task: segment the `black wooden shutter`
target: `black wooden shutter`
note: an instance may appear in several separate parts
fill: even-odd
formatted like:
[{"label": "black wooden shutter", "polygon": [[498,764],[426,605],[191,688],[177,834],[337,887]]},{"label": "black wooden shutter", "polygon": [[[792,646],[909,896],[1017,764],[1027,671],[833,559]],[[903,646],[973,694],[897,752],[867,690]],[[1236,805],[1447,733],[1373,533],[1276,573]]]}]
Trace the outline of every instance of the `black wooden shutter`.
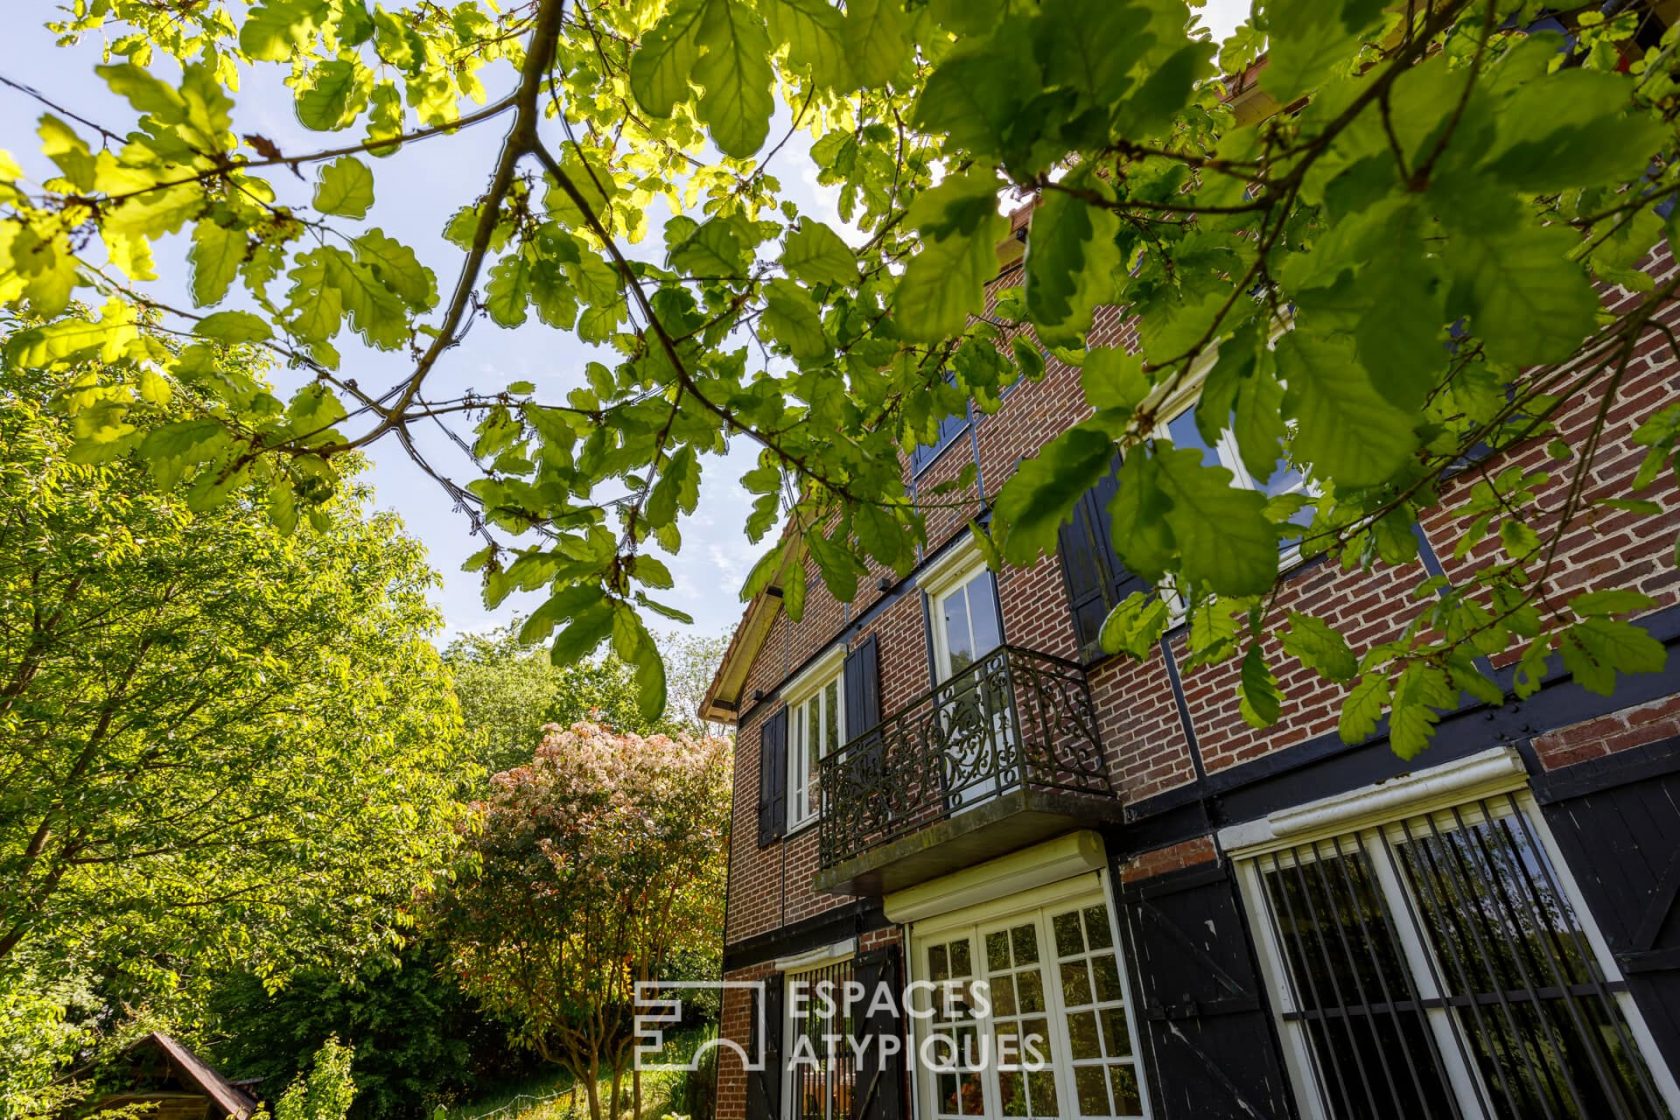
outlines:
[{"label": "black wooden shutter", "polygon": [[1113,543],[1109,506],[1118,489],[1118,457],[1109,471],[1076,502],[1072,522],[1059,530],[1059,548],[1076,635],[1083,656],[1090,657],[1099,653],[1098,635],[1109,610],[1134,592],[1148,589],[1148,583],[1125,568],[1118,558]]},{"label": "black wooden shutter", "polygon": [[[854,978],[862,984],[863,1004],[859,1007],[854,1028],[857,1044],[856,1086],[853,1097],[852,1120],[902,1120],[906,1115],[904,1104],[906,1043],[902,1010],[899,1003],[902,986],[901,954],[897,945],[858,954],[854,961]],[[889,998],[877,998],[877,992],[885,992]],[[883,1042],[891,1037],[896,1043]]]},{"label": "black wooden shutter", "polygon": [[855,738],[875,728],[881,720],[879,692],[880,688],[877,639],[872,633],[847,655],[844,663],[843,680],[845,701],[846,733],[849,738]]},{"label": "black wooden shutter", "polygon": [[775,972],[765,978],[755,998],[755,1010],[750,1029],[749,1055],[762,1057],[761,1068],[748,1071],[746,1120],[781,1120],[783,1077],[785,973]]},{"label": "black wooden shutter", "polygon": [[760,788],[758,810],[758,844],[762,848],[786,833],[786,819],[788,710],[784,707],[767,718],[762,727],[760,741]]},{"label": "black wooden shutter", "polygon": [[1141,1025],[1149,1037],[1149,1086],[1156,1116],[1169,1120],[1199,1120],[1209,1116],[1285,1117],[1294,1115],[1281,1069],[1273,1026],[1250,949],[1250,938],[1226,867],[1209,865],[1168,874],[1126,889],[1121,898],[1133,975],[1141,996]]},{"label": "black wooden shutter", "polygon": [[1657,1045],[1671,1067],[1680,1068],[1680,848],[1674,841],[1680,834],[1680,741],[1669,740],[1604,760],[1563,769],[1536,782],[1536,795],[1544,806],[1544,814],[1605,941],[1615,959]]}]

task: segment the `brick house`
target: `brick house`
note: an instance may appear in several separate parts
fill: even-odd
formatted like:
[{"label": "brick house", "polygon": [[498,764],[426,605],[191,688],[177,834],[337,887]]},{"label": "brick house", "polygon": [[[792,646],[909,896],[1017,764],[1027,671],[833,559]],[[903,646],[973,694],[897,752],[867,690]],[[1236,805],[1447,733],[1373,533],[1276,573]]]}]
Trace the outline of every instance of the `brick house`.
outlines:
[{"label": "brick house", "polygon": [[[1102,484],[1062,530],[1059,556],[989,574],[958,511],[928,507],[929,546],[907,579],[876,570],[850,605],[829,598],[812,564],[804,620],[790,622],[773,587],[749,605],[702,710],[738,728],[724,959],[726,980],[762,983],[726,994],[722,1035],[766,1063],[720,1062],[719,1120],[826,1120],[905,1117],[1680,1116],[1680,656],[1662,673],[1625,680],[1612,699],[1585,692],[1554,665],[1544,688],[1524,703],[1465,704],[1442,717],[1435,745],[1410,764],[1393,755],[1383,734],[1350,748],[1337,737],[1338,688],[1301,669],[1285,678],[1285,719],[1261,732],[1239,716],[1234,663],[1188,672],[1182,625],[1143,663],[1100,655],[1094,635],[1109,607],[1137,586],[1109,546]],[[911,490],[924,495],[973,466],[971,497],[984,504],[1025,455],[1088,414],[1075,371],[1051,359],[1044,378],[1013,387],[996,414],[958,418],[902,464]],[[1417,565],[1358,571],[1287,559],[1277,602],[1333,619],[1361,651],[1396,634],[1420,605],[1410,592],[1422,573],[1460,575],[1483,551],[1457,559],[1454,489],[1421,528]],[[1608,512],[1571,530],[1555,568],[1565,591],[1616,580],[1660,600],[1645,624],[1669,646],[1680,637],[1680,577],[1670,556],[1680,519],[1671,489],[1661,533],[1632,513]],[[1615,405],[1596,475],[1604,488],[1624,487],[1641,458],[1628,435],[1680,389],[1680,367],[1654,335]],[[842,1034],[901,1046],[823,1051],[812,990],[847,979],[908,993],[905,1005],[852,1007]],[[1130,326],[1120,310],[1100,312],[1094,344],[1126,343]],[[1176,446],[1203,446],[1186,412],[1165,425]],[[1030,1035],[1041,1047],[1033,1061],[1005,1061],[1006,1050]],[[1561,420],[1564,438],[1590,424],[1593,401]],[[1204,448],[1246,478],[1231,447]],[[1646,264],[1659,277],[1676,267],[1664,253]],[[997,284],[1017,283],[1011,248]],[[1540,445],[1504,457],[1542,460]],[[1280,471],[1269,490],[1300,484]],[[1509,658],[1490,666],[1508,683]]]}]

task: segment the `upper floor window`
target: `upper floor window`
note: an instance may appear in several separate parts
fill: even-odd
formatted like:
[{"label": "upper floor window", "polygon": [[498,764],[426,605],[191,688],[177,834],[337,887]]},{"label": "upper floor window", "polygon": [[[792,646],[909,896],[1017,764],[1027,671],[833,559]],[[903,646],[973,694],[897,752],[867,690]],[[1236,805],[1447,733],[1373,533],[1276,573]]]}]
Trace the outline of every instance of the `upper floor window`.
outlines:
[{"label": "upper floor window", "polygon": [[[1101,625],[1111,609],[1136,591],[1148,590],[1149,584],[1125,568],[1113,543],[1109,506],[1117,490],[1118,455],[1113,469],[1075,504],[1072,522],[1060,529],[1059,548],[1076,633],[1084,656],[1096,656]],[[1200,450],[1204,463],[1229,469],[1237,485],[1248,487],[1272,498],[1296,494],[1307,500],[1291,520],[1304,528],[1310,522],[1314,483],[1286,459],[1280,459],[1270,476],[1260,480],[1246,468],[1233,434],[1226,429],[1210,444],[1196,427],[1193,394],[1172,416],[1155,434],[1179,449]],[[1282,563],[1286,565],[1298,558],[1298,537],[1281,540]],[[1176,610],[1182,610],[1182,603],[1170,587],[1162,590]]]},{"label": "upper floor window", "polygon": [[912,473],[919,474],[936,459],[953,442],[967,429],[970,421],[969,411],[965,408],[963,412],[947,416],[940,424],[936,440],[932,444],[918,445],[910,452],[910,461]]},{"label": "upper floor window", "polygon": [[814,821],[822,809],[818,762],[822,757],[837,750],[846,740],[843,671],[844,647],[837,647],[784,689],[789,713],[787,827],[790,832]]}]

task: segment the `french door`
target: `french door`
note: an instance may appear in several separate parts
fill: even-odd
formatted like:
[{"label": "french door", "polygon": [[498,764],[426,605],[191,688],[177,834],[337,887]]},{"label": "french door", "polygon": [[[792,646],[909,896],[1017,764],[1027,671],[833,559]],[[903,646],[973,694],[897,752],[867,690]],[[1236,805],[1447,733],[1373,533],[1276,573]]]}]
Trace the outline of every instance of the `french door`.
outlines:
[{"label": "french door", "polygon": [[916,1029],[920,1116],[942,1120],[1073,1117],[1106,1119],[1145,1116],[1123,974],[1110,910],[1099,890],[1089,895],[921,936],[912,931],[920,977],[931,985]]},{"label": "french door", "polygon": [[998,657],[990,656],[1001,647],[1001,629],[993,576],[981,566],[930,599],[934,667],[941,696],[937,709],[945,759],[944,784],[948,809],[955,811],[971,808],[993,798],[1011,783],[1010,775],[1019,760],[1009,708],[1008,678]]}]

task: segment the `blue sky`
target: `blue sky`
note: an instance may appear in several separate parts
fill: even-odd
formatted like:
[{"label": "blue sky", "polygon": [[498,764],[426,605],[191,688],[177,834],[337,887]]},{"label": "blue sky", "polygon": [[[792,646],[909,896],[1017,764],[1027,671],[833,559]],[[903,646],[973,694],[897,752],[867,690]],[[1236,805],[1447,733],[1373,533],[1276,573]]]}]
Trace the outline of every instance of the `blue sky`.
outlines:
[{"label": "blue sky", "polygon": [[[506,124],[498,119],[451,136],[412,144],[375,164],[376,203],[366,222],[412,245],[448,292],[461,256],[440,234],[452,210],[482,193]],[[748,505],[736,480],[753,462],[754,448],[739,440],[725,457],[708,459],[700,507],[681,524],[684,552],[670,563],[677,587],[661,597],[693,615],[698,633],[728,633],[740,615],[737,591],[757,554],[741,531]],[[491,612],[482,603],[478,577],[460,570],[461,561],[478,547],[449,498],[411,462],[394,440],[386,439],[371,449],[378,505],[395,510],[425,545],[444,582],[436,597],[450,633],[490,626],[536,606],[538,595],[515,597]],[[442,397],[468,388],[492,392],[518,379],[535,382],[540,396],[556,400],[581,380],[592,349],[534,321],[510,331],[483,319],[474,324],[463,343],[444,357],[428,382],[428,394]],[[63,49],[43,26],[57,8],[47,0],[13,0],[7,6],[12,26],[0,38],[0,74],[32,86],[60,105],[122,133],[134,121],[130,106],[107,92],[91,68],[103,59],[97,36]],[[266,64],[250,72],[237,96],[234,131],[264,135],[289,156],[359,140],[359,126],[338,134],[312,133],[297,123],[281,66]],[[802,211],[841,229],[833,191],[817,186],[805,136],[783,147],[770,168]],[[15,155],[33,179],[51,173],[37,153],[35,125],[44,106],[8,89],[0,102],[0,147]],[[405,358],[362,348],[345,335],[343,371],[367,386],[387,386],[408,372]],[[159,277],[152,288],[162,301],[189,307],[183,245],[164,244],[156,252]],[[472,477],[469,460],[436,428],[416,428],[417,441],[428,460],[463,483]],[[1247,7],[1236,0],[1213,0],[1202,18],[1222,38]],[[286,201],[306,204],[312,186],[282,171],[269,176]],[[493,98],[512,85],[512,72],[503,66],[481,75]],[[786,129],[785,111],[772,126],[773,139]],[[643,245],[660,245],[656,230]]]}]

